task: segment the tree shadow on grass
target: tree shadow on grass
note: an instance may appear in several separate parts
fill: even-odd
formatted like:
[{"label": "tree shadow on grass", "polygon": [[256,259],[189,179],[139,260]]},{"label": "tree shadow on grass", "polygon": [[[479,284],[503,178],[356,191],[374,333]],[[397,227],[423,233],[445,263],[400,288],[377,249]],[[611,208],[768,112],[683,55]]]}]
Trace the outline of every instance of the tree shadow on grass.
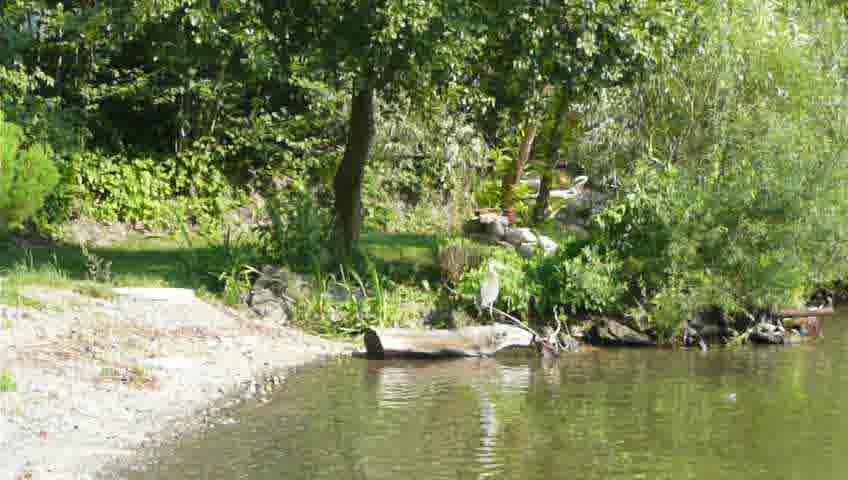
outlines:
[{"label": "tree shadow on grass", "polygon": [[[109,263],[113,283],[118,286],[153,286],[215,290],[218,284],[215,272],[221,267],[221,252],[213,246],[188,247],[176,245],[116,245],[101,247],[88,247],[89,252]],[[69,281],[82,281],[90,279],[91,273],[85,256],[79,246],[61,243],[48,246],[24,248],[0,244],[0,276],[19,272],[28,273],[32,283],[39,283],[39,272],[52,269],[61,271]]]},{"label": "tree shadow on grass", "polygon": [[[222,269],[227,267],[227,255],[220,246],[207,244],[184,245],[174,240],[136,239],[128,242],[108,246],[88,247],[89,252],[110,264],[112,283],[117,286],[150,286],[203,289],[213,293],[221,289],[221,283],[217,278]],[[417,284],[424,280],[434,283],[439,282],[440,274],[435,257],[436,236],[419,234],[393,234],[378,232],[367,232],[362,236],[361,248],[380,273],[399,283]],[[0,277],[15,272],[26,272],[28,281],[34,284],[39,284],[39,272],[58,271],[70,282],[90,280],[91,274],[86,258],[80,246],[68,243],[62,243],[24,248],[0,241]]]},{"label": "tree shadow on grass", "polygon": [[432,282],[438,282],[440,278],[440,273],[436,257],[437,236],[430,234],[393,233],[375,232],[365,232],[361,240],[361,248],[374,263],[378,271],[396,281],[404,283],[415,283],[425,280]]}]

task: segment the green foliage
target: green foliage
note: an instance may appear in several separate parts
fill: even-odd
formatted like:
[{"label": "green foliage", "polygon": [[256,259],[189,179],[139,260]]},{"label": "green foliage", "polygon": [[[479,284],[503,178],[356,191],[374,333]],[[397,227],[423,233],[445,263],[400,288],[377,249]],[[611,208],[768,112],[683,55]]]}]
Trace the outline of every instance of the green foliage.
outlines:
[{"label": "green foliage", "polygon": [[625,290],[620,278],[621,263],[613,253],[602,254],[597,248],[590,246],[583,247],[576,256],[566,246],[561,246],[557,253],[541,259],[534,275],[534,292],[547,308],[562,306],[573,312],[615,312],[620,306]]},{"label": "green foliage", "polygon": [[58,180],[58,173],[53,161],[51,149],[41,145],[25,146],[22,130],[15,125],[4,121],[0,111],[0,231],[19,226],[42,206],[45,198],[55,186]]},{"label": "green foliage", "polygon": [[663,63],[660,73],[640,84],[622,101],[626,113],[596,134],[604,144],[600,157],[626,161],[621,194],[611,209],[598,217],[605,249],[620,252],[631,288],[641,289],[654,306],[653,319],[659,329],[671,335],[682,318],[715,306],[739,315],[757,309],[775,309],[801,302],[814,286],[846,276],[846,248],[848,193],[845,180],[848,175],[848,123],[841,108],[847,93],[842,73],[848,28],[843,17],[815,5],[739,0],[709,6],[700,41],[687,55]]},{"label": "green foliage", "polygon": [[[519,155],[519,144],[515,143],[516,137],[511,137],[505,141],[506,145],[500,148],[494,148],[490,150],[490,156],[494,169],[481,188],[477,189],[474,197],[476,205],[485,208],[500,208],[503,202],[503,179],[514,165],[514,158]],[[513,206],[520,224],[528,224],[531,218],[532,202],[536,198],[533,194],[535,190],[530,186],[519,181],[513,188]],[[530,169],[528,165],[525,169],[525,174]]]},{"label": "green foliage", "polygon": [[285,211],[277,198],[269,198],[266,205],[267,211],[271,219],[271,225],[262,229],[259,242],[264,247],[266,256],[276,263],[288,265],[293,269],[299,271],[309,271],[318,266],[328,265],[328,247],[330,240],[329,215],[326,209],[319,206],[311,197],[304,195],[294,199]]},{"label": "green foliage", "polygon": [[0,393],[4,393],[15,392],[17,389],[17,384],[14,375],[10,372],[4,371],[0,373]]},{"label": "green foliage", "polygon": [[[505,312],[524,315],[529,311],[532,288],[528,281],[530,271],[533,266],[532,262],[519,254],[513,249],[498,248],[492,250],[486,260],[491,259],[495,261],[498,266],[499,292],[495,307]],[[486,276],[488,271],[487,262],[483,261],[479,266],[470,270],[462,276],[457,285],[457,290],[461,296],[460,301],[467,306],[474,305],[479,297],[481,283]]]},{"label": "green foliage", "polygon": [[129,159],[121,155],[108,156],[92,152],[76,155],[65,165],[65,182],[58,195],[64,196],[74,214],[109,222],[115,221],[146,222],[154,225],[172,227],[191,219],[205,223],[218,218],[235,204],[237,196],[226,177],[203,155],[195,151],[169,160],[141,157]]}]

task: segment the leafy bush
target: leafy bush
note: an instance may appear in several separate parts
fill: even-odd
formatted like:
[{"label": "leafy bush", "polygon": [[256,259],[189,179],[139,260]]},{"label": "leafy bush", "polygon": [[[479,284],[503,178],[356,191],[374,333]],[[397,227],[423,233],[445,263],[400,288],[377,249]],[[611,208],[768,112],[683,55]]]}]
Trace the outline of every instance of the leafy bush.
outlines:
[{"label": "leafy bush", "polygon": [[499,281],[499,293],[495,307],[505,312],[526,315],[529,311],[533,289],[528,280],[528,274],[533,266],[532,262],[512,249],[497,248],[492,250],[485,260],[475,267],[463,274],[457,285],[457,290],[461,296],[461,301],[468,307],[477,302],[481,283],[486,277],[488,270],[488,264],[487,260],[492,259],[498,265],[497,274]]},{"label": "leafy bush", "polygon": [[123,155],[107,155],[97,152],[88,152],[74,156],[65,167],[64,184],[60,191],[76,214],[103,221],[140,221],[162,226],[173,227],[192,218],[196,221],[208,221],[214,218],[220,218],[222,213],[236,204],[237,194],[221,171],[199,150],[172,158],[137,157],[130,159]]},{"label": "leafy bush", "polygon": [[269,198],[266,206],[271,219],[271,225],[262,228],[259,241],[265,251],[266,256],[275,263],[288,265],[295,271],[311,271],[317,267],[321,268],[327,265],[330,257],[329,250],[331,230],[330,225],[330,216],[328,210],[319,206],[311,196],[304,194],[298,197],[292,197],[289,204],[284,207],[278,198]]},{"label": "leafy bush", "polygon": [[620,277],[621,263],[613,254],[602,255],[595,247],[585,246],[576,256],[566,248],[561,248],[556,254],[540,259],[534,277],[534,288],[537,295],[546,307],[563,306],[573,312],[595,311],[610,312],[619,308],[625,289]]},{"label": "leafy bush", "polygon": [[23,146],[24,139],[22,130],[15,125],[3,121],[3,117],[0,113],[0,231],[7,230],[11,227],[18,226],[36,212],[43,204],[46,197],[58,182],[58,172],[53,162],[51,149],[41,145]]},{"label": "leafy bush", "polygon": [[742,315],[755,309],[774,309],[801,302],[814,286],[845,277],[848,272],[848,244],[844,240],[848,234],[848,123],[841,109],[848,97],[842,74],[848,27],[843,17],[819,5],[736,0],[708,5],[701,37],[690,53],[662,66],[658,74],[644,82],[607,114],[621,107],[626,113],[609,115],[620,120],[601,127],[598,158],[627,159],[627,175],[619,175],[623,187],[614,205],[598,218],[604,250],[619,252],[630,287],[640,287],[654,307],[653,319],[658,328],[671,335],[683,318],[714,307]]},{"label": "leafy bush", "polygon": [[17,384],[14,375],[10,372],[4,371],[0,373],[0,393],[4,393],[15,392],[17,389]]}]

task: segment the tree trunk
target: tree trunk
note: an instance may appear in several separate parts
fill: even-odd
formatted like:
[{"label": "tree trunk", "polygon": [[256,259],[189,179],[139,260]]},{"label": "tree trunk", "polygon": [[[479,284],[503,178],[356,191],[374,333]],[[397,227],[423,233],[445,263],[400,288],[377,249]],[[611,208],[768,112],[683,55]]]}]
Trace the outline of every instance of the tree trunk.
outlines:
[{"label": "tree trunk", "polygon": [[343,158],[334,179],[335,207],[335,240],[337,252],[343,261],[350,260],[359,237],[361,226],[361,190],[365,165],[371,154],[375,136],[375,110],[374,87],[370,81],[364,80],[357,85],[357,89],[353,94],[347,141]]},{"label": "tree trunk", "polygon": [[502,197],[502,208],[507,212],[513,208],[514,200],[514,190],[517,183],[523,175],[525,166],[530,156],[537,132],[537,127],[534,125],[528,127],[521,145],[519,154],[514,163],[512,170],[503,178]]},{"label": "tree trunk", "polygon": [[557,102],[553,124],[551,129],[548,147],[547,158],[549,162],[549,166],[544,172],[540,182],[540,187],[533,214],[534,221],[538,223],[544,220],[548,209],[550,189],[553,177],[553,170],[559,160],[559,151],[563,136],[562,127],[564,123],[564,118],[568,103],[566,97],[561,97]]}]

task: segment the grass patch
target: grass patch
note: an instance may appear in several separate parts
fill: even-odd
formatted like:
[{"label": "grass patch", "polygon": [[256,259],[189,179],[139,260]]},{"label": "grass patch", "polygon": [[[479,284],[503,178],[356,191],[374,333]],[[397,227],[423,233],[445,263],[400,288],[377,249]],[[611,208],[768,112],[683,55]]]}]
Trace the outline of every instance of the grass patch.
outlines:
[{"label": "grass patch", "polygon": [[[0,275],[10,287],[7,291],[13,292],[14,288],[26,285],[35,285],[59,288],[70,288],[92,280],[92,258],[101,259],[103,265],[109,265],[110,282],[101,284],[125,287],[166,287],[216,290],[218,280],[213,273],[220,265],[220,251],[208,242],[202,240],[193,242],[189,248],[173,238],[148,238],[140,237],[130,237],[127,241],[105,247],[87,247],[87,256],[78,245],[61,244],[29,249],[17,248],[11,245],[0,245]],[[92,286],[82,287],[85,292],[100,295]],[[7,292],[5,299],[10,298]]]},{"label": "grass patch", "polygon": [[361,247],[363,251],[374,263],[379,272],[386,275],[396,281],[407,283],[416,283],[424,279],[433,282],[437,282],[439,278],[439,269],[436,257],[438,242],[438,237],[434,235],[422,234],[386,233],[373,231],[362,234]]},{"label": "grass patch", "polygon": [[8,372],[0,372],[0,393],[5,393],[14,392],[17,390],[17,386],[16,381],[12,373]]}]

